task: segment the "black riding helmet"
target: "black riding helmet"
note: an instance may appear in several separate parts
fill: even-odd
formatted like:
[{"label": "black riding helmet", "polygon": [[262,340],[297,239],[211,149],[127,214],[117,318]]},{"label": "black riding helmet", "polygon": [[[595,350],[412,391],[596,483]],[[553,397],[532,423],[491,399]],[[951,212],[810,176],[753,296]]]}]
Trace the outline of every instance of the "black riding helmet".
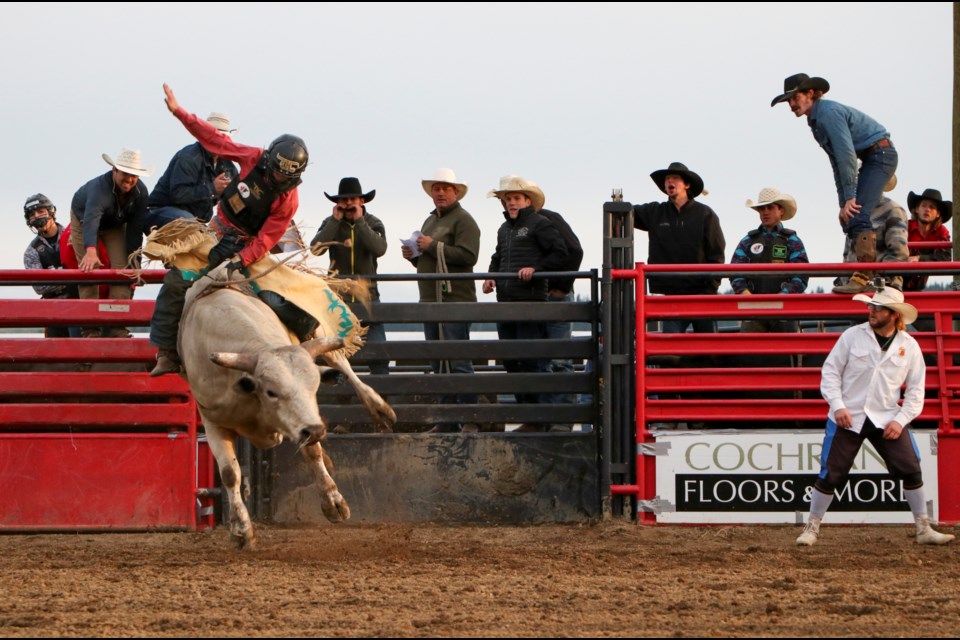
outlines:
[{"label": "black riding helmet", "polygon": [[289,134],[284,134],[275,139],[270,145],[265,152],[266,168],[288,178],[285,182],[279,185],[284,191],[289,190],[300,184],[300,177],[309,162],[309,153],[303,140],[299,137]]},{"label": "black riding helmet", "polygon": [[38,209],[46,208],[52,215],[56,213],[56,208],[50,199],[40,193],[28,197],[24,205],[24,218],[28,221],[31,214]]}]

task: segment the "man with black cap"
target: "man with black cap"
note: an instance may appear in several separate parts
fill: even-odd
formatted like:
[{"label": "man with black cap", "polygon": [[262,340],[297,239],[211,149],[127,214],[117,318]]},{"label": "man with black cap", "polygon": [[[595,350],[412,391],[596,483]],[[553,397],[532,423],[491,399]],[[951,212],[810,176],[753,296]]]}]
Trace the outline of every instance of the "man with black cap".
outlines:
[{"label": "man with black cap", "polygon": [[[703,179],[680,162],[672,162],[668,168],[652,172],[650,176],[660,190],[668,196],[668,201],[634,205],[635,227],[649,233],[648,263],[653,264],[723,264],[725,260],[725,241],[717,214],[709,207],[695,200],[704,190]],[[649,277],[650,292],[670,295],[717,294],[721,278],[691,275],[680,277]],[[694,333],[716,333],[716,324],[713,320],[686,318],[663,321],[663,331],[667,333],[684,333],[692,323]]]},{"label": "man with black cap", "polygon": [[[334,205],[331,216],[324,220],[311,243],[337,243],[329,245],[330,268],[342,276],[373,276],[377,274],[379,258],[385,254],[387,247],[384,223],[366,210],[366,204],[374,199],[376,190],[364,193],[357,177],[344,177],[340,181],[337,195],[324,194]],[[379,323],[367,324],[368,330],[366,337],[367,342],[386,342],[384,327]],[[371,374],[388,374],[388,362],[377,362],[370,365]],[[370,284],[371,300],[379,303],[379,293],[376,281]]]},{"label": "man with black cap", "polygon": [[[833,169],[839,202],[839,222],[852,243],[858,262],[876,262],[877,236],[871,222],[871,214],[882,198],[884,187],[893,177],[898,164],[898,155],[887,130],[868,115],[840,103],[821,98],[831,87],[825,79],[801,73],[785,78],[784,93],[774,98],[770,106],[787,101],[796,117],[806,116],[814,138],[827,153]],[[853,274],[842,292],[872,291],[873,272],[859,271]],[[862,163],[858,171],[858,158]]]},{"label": "man with black cap", "polygon": [[835,344],[822,368],[821,394],[829,406],[821,459],[821,470],[809,496],[810,506],[808,522],[795,544],[809,547],[819,540],[821,521],[834,498],[834,491],[843,488],[864,440],[868,440],[880,455],[892,477],[902,482],[904,496],[914,516],[917,544],[943,545],[953,540],[954,535],[940,533],[932,529],[928,515],[918,448],[908,425],[922,412],[924,400],[925,366],[917,341],[904,330],[917,316],[916,308],[904,300],[903,293],[891,287],[883,287],[871,297],[864,294],[854,295],[853,300],[865,302],[868,307],[868,321],[847,329]]},{"label": "man with black cap", "polygon": [[[908,207],[911,213],[911,218],[908,223],[908,242],[950,241],[950,234],[946,223],[952,219],[952,202],[943,200],[940,190],[929,188],[919,195],[911,191],[908,195]],[[950,248],[916,248],[910,250],[909,261],[950,261],[952,253]],[[920,291],[925,288],[929,276],[921,275],[913,275],[908,278],[904,287],[904,291]]]}]

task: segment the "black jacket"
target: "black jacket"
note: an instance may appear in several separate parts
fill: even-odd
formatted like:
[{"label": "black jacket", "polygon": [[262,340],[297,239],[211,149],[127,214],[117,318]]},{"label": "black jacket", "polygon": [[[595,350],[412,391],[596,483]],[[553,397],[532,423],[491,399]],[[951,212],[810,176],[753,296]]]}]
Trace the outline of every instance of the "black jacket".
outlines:
[{"label": "black jacket", "polygon": [[[567,260],[566,244],[556,226],[546,218],[537,213],[531,206],[521,210],[516,219],[512,219],[504,212],[505,221],[499,229],[496,250],[491,259],[489,271],[515,273],[526,267],[532,267],[536,271],[561,271]],[[533,279],[526,281],[513,278],[496,281],[497,301],[546,301],[548,297],[547,281],[543,279]]]},{"label": "black jacket", "polygon": [[[635,226],[649,233],[649,264],[725,264],[725,242],[718,216],[711,208],[694,200],[689,200],[679,211],[671,202],[649,203],[634,206]],[[651,276],[649,280],[651,292],[677,295],[688,294],[716,294],[722,279],[696,276]]]}]

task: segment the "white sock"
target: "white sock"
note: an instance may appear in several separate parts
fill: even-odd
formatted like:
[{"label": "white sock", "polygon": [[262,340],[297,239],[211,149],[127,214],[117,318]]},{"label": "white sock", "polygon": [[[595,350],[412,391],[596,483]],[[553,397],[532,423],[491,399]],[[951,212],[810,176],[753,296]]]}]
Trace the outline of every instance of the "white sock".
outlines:
[{"label": "white sock", "polygon": [[828,509],[834,498],[834,494],[826,494],[821,492],[814,488],[811,493],[811,498],[810,517],[816,517],[822,519]]},{"label": "white sock", "polygon": [[904,491],[906,500],[915,518],[916,517],[923,517],[927,516],[925,496],[922,485],[921,487],[914,489],[905,489]]}]

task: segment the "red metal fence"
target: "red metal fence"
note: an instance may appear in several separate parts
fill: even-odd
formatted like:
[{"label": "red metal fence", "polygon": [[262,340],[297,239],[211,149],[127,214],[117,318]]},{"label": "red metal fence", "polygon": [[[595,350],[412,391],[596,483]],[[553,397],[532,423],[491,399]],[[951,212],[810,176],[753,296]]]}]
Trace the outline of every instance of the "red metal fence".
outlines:
[{"label": "red metal fence", "polygon": [[[192,530],[213,525],[212,501],[204,490],[213,486],[213,463],[204,438],[198,438],[198,413],[187,383],[177,376],[150,378],[146,371],[156,352],[144,337],[72,339],[19,338],[10,333],[0,336],[0,530]],[[133,327],[149,325],[153,301],[79,300],[4,300],[0,302],[0,327],[31,327],[88,325]],[[83,272],[63,271],[0,271],[0,284],[27,284],[56,281],[122,281],[125,277],[113,271]],[[159,282],[164,271],[146,272],[147,282]]]},{"label": "red metal fence", "polygon": [[[689,318],[736,320],[764,318],[847,319],[864,322],[864,305],[847,295],[813,294],[663,296],[647,295],[645,281],[649,274],[704,272],[704,265],[648,265],[637,263],[635,269],[613,269],[613,280],[634,280],[636,312],[635,347],[636,439],[635,482],[611,485],[611,495],[634,496],[641,505],[656,500],[656,456],[645,454],[645,446],[655,442],[649,427],[653,423],[675,422],[704,423],[706,427],[717,421],[775,424],[826,420],[827,404],[819,397],[820,369],[812,366],[734,367],[701,366],[686,369],[669,363],[670,358],[722,359],[726,356],[827,356],[840,333],[744,334],[677,334],[648,332],[649,323],[670,319]],[[954,318],[960,318],[960,294],[954,291],[907,293],[907,299],[922,315],[933,315],[936,331],[913,333],[928,360],[925,405],[919,420],[935,422],[939,441],[939,505],[941,522],[960,523],[960,431],[956,427],[960,415],[960,332],[954,330]],[[709,265],[710,273],[718,276],[751,272],[801,273],[826,275],[849,270],[850,265],[834,264],[812,265],[736,265]],[[897,272],[929,271],[933,263],[897,263]],[[935,263],[940,273],[956,272],[960,263]],[[656,515],[641,508],[640,520],[654,523]],[[860,265],[867,269],[889,270],[890,263]],[[797,396],[771,399],[769,392],[789,392]],[[686,391],[686,397],[669,399],[662,396]],[[691,397],[698,394],[711,395],[706,399]]]}]

